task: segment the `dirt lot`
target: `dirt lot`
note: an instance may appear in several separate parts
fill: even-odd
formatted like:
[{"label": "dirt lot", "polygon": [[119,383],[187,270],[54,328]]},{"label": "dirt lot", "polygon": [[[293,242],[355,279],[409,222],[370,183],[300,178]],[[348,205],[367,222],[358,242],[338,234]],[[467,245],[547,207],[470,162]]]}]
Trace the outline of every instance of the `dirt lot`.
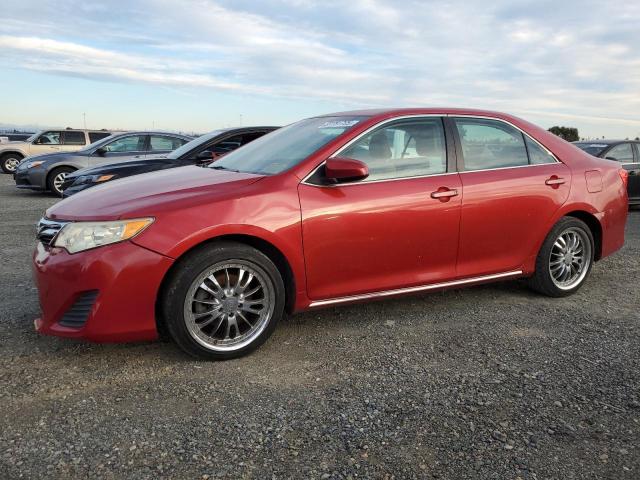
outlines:
[{"label": "dirt lot", "polygon": [[467,478],[526,479],[640,478],[640,212],[630,212],[625,250],[597,264],[587,284],[576,296],[558,300],[537,296],[515,282],[334,309],[296,316],[282,323],[268,343],[248,358],[222,363],[198,362],[186,357],[171,344],[95,345],[36,335],[31,323],[38,314],[38,302],[30,275],[30,253],[34,244],[34,224],[54,198],[16,190],[9,175],[0,175],[0,289],[2,297],[0,313],[0,478]]}]

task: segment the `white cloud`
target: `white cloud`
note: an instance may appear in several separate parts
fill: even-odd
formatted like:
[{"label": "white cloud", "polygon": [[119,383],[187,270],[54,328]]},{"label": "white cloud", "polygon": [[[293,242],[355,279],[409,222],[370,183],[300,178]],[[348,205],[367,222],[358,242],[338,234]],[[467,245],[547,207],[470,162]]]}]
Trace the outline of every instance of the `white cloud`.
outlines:
[{"label": "white cloud", "polygon": [[[496,108],[541,119],[563,118],[602,128],[603,122],[634,136],[640,132],[640,49],[640,5],[622,0],[606,2],[498,1],[494,2],[358,0],[313,2],[306,0],[268,0],[258,3],[248,0],[186,0],[179,3],[167,0],[147,0],[101,4],[76,0],[43,5],[9,0],[8,18],[0,22],[0,61],[15,67],[115,81],[144,82],[180,88],[203,88],[275,98],[287,97],[348,107],[431,104]],[[38,36],[24,36],[25,31],[38,31]]]}]

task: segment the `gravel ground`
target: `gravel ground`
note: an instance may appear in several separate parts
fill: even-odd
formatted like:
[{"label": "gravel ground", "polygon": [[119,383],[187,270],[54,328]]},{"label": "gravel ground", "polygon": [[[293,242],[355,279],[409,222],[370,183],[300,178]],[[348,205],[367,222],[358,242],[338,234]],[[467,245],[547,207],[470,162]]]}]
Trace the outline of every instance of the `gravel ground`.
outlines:
[{"label": "gravel ground", "polygon": [[564,299],[549,299],[530,293],[520,281],[301,314],[283,322],[269,342],[247,358],[221,363],[198,362],[186,357],[171,344],[96,345],[38,335],[33,330],[32,321],[38,314],[37,296],[30,277],[30,255],[34,242],[34,224],[54,198],[16,190],[9,175],[0,175],[0,290],[3,296],[0,311],[0,478],[466,478],[529,479],[640,478],[640,316],[637,285],[640,278],[640,212],[631,212],[627,227],[627,244],[623,251],[597,264],[587,284],[577,295]]}]

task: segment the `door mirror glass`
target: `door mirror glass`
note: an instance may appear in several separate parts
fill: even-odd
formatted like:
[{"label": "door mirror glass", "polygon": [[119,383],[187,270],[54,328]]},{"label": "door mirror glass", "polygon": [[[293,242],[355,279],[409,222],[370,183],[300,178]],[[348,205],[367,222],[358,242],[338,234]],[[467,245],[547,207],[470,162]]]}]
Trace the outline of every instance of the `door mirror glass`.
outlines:
[{"label": "door mirror glass", "polygon": [[355,181],[365,179],[370,174],[367,166],[364,162],[349,158],[337,157],[327,159],[325,166],[325,174],[328,179],[338,182]]},{"label": "door mirror glass", "polygon": [[107,152],[107,150],[103,147],[99,148],[94,152],[97,154],[97,155],[103,157]]}]

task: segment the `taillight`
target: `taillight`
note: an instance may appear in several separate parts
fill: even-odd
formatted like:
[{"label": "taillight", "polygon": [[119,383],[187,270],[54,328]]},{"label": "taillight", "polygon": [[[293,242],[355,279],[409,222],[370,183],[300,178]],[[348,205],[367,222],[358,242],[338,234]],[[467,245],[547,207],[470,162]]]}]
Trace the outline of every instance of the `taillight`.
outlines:
[{"label": "taillight", "polygon": [[619,170],[620,179],[621,178],[625,188],[625,190],[628,186],[628,181],[629,173],[626,169],[622,168]]}]

